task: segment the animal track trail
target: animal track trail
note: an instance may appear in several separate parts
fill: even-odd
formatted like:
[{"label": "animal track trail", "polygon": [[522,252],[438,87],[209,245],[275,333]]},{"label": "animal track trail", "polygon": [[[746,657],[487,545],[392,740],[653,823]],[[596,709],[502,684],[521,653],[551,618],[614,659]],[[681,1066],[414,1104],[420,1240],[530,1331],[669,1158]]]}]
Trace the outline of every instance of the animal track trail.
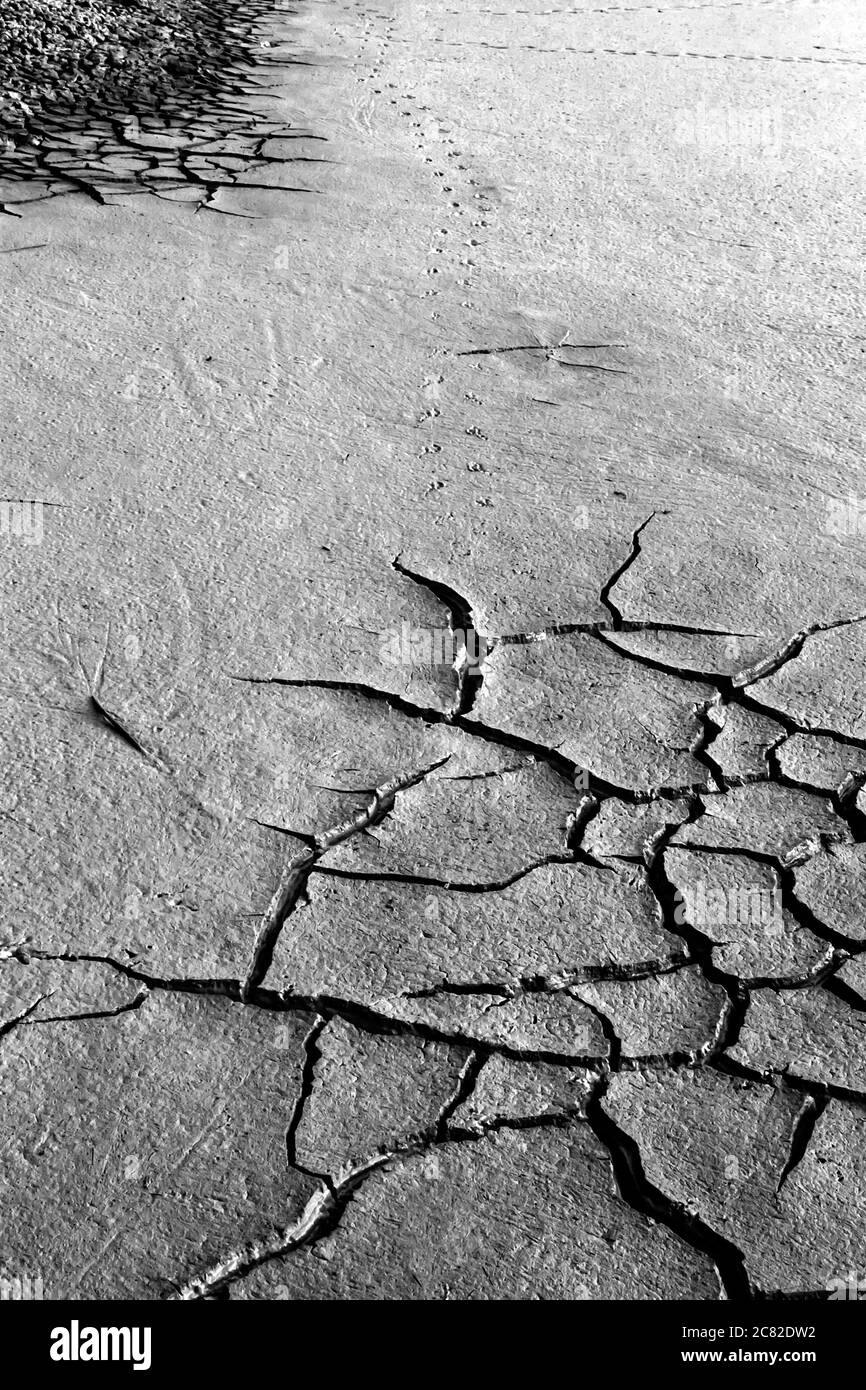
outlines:
[{"label": "animal track trail", "polygon": [[[446,120],[431,114],[427,106],[417,101],[413,93],[398,93],[390,99],[402,117],[409,120],[417,155],[429,169],[429,176],[437,192],[436,207],[442,209],[431,232],[424,275],[431,282],[422,293],[422,298],[430,302],[430,317],[435,323],[441,315],[437,304],[445,283],[461,292],[460,307],[467,310],[474,306],[471,298],[477,250],[482,245],[481,230],[486,227],[489,204],[479,182],[471,173],[466,158]],[[416,426],[426,433],[417,457],[428,459],[442,452],[443,445],[432,434],[441,415],[440,405],[431,403],[431,377],[436,401],[439,401],[444,377],[429,372],[418,386],[426,399],[416,419]],[[429,490],[440,490],[445,484],[435,477],[430,480]],[[484,438],[479,430],[469,427],[466,432]]]},{"label": "animal track trail", "polygon": [[376,11],[367,11],[361,32],[362,47],[371,49],[365,60],[370,65],[366,70],[358,73],[355,79],[362,89],[362,93],[353,103],[349,119],[352,126],[363,135],[371,136],[373,132],[373,116],[378,103],[376,98],[383,95],[381,74],[394,36],[396,21],[394,15]]},{"label": "animal track trail", "polygon": [[[581,17],[591,15],[601,15],[627,13],[643,13],[664,14],[670,12],[740,9],[779,8],[792,5],[802,6],[819,4],[822,0],[698,0],[697,3],[614,5],[580,8],[560,7],[549,9],[518,8],[507,10],[484,8],[473,11],[473,13],[502,17],[521,15],[536,18],[564,15]],[[454,9],[444,13],[465,16],[465,11]]]},{"label": "animal track trail", "polygon": [[754,54],[730,52],[724,53],[711,53],[687,50],[624,49],[603,46],[586,47],[564,44],[554,47],[530,43],[500,44],[482,40],[450,40],[435,36],[431,42],[447,48],[484,48],[496,52],[531,52],[547,55],[575,54],[581,56],[628,56],[727,62],[759,62],[793,64],[812,64],[826,66],[866,66],[866,58],[850,57],[817,57],[813,55]]}]

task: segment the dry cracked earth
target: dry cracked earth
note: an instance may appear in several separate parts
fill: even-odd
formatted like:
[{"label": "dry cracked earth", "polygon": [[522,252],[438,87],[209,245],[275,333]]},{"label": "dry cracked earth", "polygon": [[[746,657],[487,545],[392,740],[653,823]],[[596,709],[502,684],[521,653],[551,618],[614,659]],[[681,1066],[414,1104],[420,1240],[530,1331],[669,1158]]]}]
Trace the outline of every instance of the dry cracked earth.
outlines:
[{"label": "dry cracked earth", "polygon": [[[866,567],[862,547],[861,283],[852,232],[863,181],[840,130],[862,104],[863,25],[836,3],[491,9],[326,3],[234,11],[246,46],[228,76],[145,98],[103,90],[73,113],[50,98],[15,109],[0,170],[4,308],[3,531],[0,1027],[4,1279],[43,1279],[47,1297],[241,1300],[822,1299],[864,1271],[866,1204]],[[729,113],[774,111],[779,140],[758,155]],[[727,141],[698,136],[708,109],[726,112]]]}]

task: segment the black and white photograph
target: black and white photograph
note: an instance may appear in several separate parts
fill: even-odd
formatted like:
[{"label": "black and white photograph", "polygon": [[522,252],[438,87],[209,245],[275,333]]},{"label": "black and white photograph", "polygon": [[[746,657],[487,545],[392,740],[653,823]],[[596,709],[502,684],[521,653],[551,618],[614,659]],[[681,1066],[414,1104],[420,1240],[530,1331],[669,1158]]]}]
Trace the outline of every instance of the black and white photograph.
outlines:
[{"label": "black and white photograph", "polygon": [[[0,641],[0,1333],[41,1306],[25,1364],[55,1379],[96,1361],[166,1376],[169,1342],[206,1325],[241,1343],[256,1320],[264,1362],[304,1332],[303,1303],[569,1303],[563,1326],[659,1369],[723,1361],[822,1365],[816,1319],[853,1330],[855,1314],[822,1306],[866,1300],[866,300],[866,4],[860,0],[15,0],[0,0]],[[650,1303],[663,1334],[627,1344]],[[424,1322],[445,1340],[454,1312]]]}]

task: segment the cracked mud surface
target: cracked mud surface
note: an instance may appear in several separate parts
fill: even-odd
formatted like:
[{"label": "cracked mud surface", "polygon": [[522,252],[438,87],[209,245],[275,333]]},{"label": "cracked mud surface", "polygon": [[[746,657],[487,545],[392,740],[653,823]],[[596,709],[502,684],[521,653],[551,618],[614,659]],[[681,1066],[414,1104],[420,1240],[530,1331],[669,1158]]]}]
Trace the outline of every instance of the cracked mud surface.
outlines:
[{"label": "cracked mud surface", "polygon": [[[263,38],[270,8],[264,0],[158,6],[147,0],[122,5],[84,0],[69,11],[44,0],[13,0],[0,20],[0,42],[5,50],[0,63],[0,211],[18,218],[17,205],[77,193],[102,206],[114,199],[143,194],[242,217],[234,190],[261,188],[304,191],[286,179],[288,164],[323,161],[289,142],[317,138],[289,121],[269,118],[268,105],[274,96],[268,72],[270,40]],[[281,54],[282,65],[304,60]]]},{"label": "cracked mud surface", "polygon": [[[845,378],[857,290],[847,233],[848,170],[820,145],[821,117],[857,85],[866,50],[837,4],[796,5],[802,26],[782,26],[782,6],[746,5],[735,45],[719,5],[528,10],[368,8],[329,1],[294,13],[238,8],[261,53],[139,106],[125,91],[79,111],[31,110],[5,146],[0,173],[9,328],[1,350],[13,406],[3,427],[4,754],[0,796],[4,918],[0,939],[0,1101],[4,1130],[2,1271],[40,1274],[51,1297],[197,1300],[754,1299],[822,1297],[864,1259],[866,727],[866,566],[857,536],[824,528],[827,505],[856,491],[858,402]],[[733,84],[745,108],[771,98],[786,117],[775,193],[758,162],[682,146],[671,125]],[[654,136],[643,146],[622,84],[639,63]],[[643,176],[661,160],[667,171],[647,240]],[[39,543],[13,526],[21,506],[39,507]],[[778,230],[792,189],[798,193],[796,238]],[[742,361],[734,399],[719,361]],[[776,258],[754,275],[752,239]],[[523,101],[519,133],[500,119]]]},{"label": "cracked mud surface", "polygon": [[0,70],[4,95],[3,116],[5,123],[25,125],[27,117],[44,107],[70,105],[77,99],[96,100],[158,96],[164,103],[168,91],[185,76],[199,76],[210,58],[212,80],[219,80],[220,63],[230,59],[233,37],[242,33],[237,16],[231,30],[224,29],[225,16],[194,0],[183,7],[146,0],[127,0],[122,6],[101,0],[78,0],[61,8],[43,0],[9,0],[0,19],[0,38],[3,48]]}]

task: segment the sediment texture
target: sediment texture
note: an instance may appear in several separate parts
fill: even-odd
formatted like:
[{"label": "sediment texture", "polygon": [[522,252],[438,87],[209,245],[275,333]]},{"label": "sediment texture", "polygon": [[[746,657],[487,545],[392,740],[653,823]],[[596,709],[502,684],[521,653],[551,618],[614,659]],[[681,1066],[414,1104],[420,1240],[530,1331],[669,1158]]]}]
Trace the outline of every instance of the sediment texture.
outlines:
[{"label": "sediment texture", "polygon": [[[748,18],[736,53],[716,11],[381,9],[332,4],[255,21],[260,55],[197,105],[195,84],[152,95],[124,65],[46,88],[63,36],[23,66],[0,176],[11,332],[4,349],[16,428],[4,442],[3,905],[0,949],[3,1277],[40,1273],[50,1297],[162,1299],[723,1299],[824,1297],[864,1250],[866,728],[863,723],[866,573],[858,538],[822,530],[823,501],[850,488],[859,456],[833,431],[846,390],[829,381],[844,352],[797,324],[779,338],[750,271],[731,271],[744,302],[720,306],[718,246],[659,291],[660,229],[686,243],[690,214],[659,187],[656,239],[645,236],[646,188],[616,150],[634,109],[693,113],[706,94],[694,71],[797,64],[773,89],[787,112],[810,80],[818,108],[856,80],[863,45],[836,66],[766,15]],[[807,248],[782,244],[776,313],[796,317],[789,277],[815,314],[827,287]],[[160,9],[159,71],[187,77],[166,54],[189,46],[213,63],[197,8]],[[720,209],[718,157],[684,170],[665,143],[669,190]],[[804,193],[798,223],[819,239],[837,174]],[[719,352],[759,363],[735,404],[716,379]],[[812,396],[763,396],[801,363],[814,375]],[[771,236],[744,193],[733,211],[753,237]],[[643,93],[625,113],[614,97],[640,63]],[[118,11],[94,6],[94,34],[109,44]],[[580,94],[580,130],[567,121],[568,91]],[[151,8],[123,16],[157,34]],[[504,128],[521,93],[524,130]]]}]

